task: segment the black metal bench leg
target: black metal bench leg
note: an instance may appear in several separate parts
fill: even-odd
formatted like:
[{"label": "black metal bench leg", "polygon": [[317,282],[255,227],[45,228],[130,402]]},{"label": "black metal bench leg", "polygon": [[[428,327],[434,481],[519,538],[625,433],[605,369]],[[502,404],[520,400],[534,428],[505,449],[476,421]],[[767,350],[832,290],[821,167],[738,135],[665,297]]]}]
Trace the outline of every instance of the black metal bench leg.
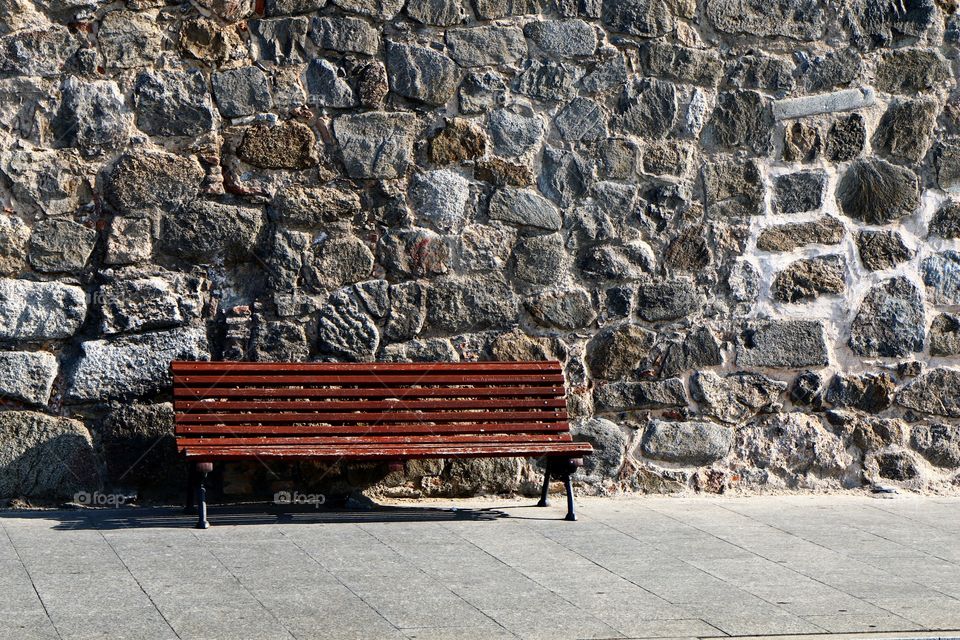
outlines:
[{"label": "black metal bench leg", "polygon": [[575,521],[577,520],[574,507],[574,503],[572,485],[570,474],[565,474],[563,479],[566,491],[568,512],[564,519],[571,521]]},{"label": "black metal bench leg", "polygon": [[196,468],[199,477],[197,485],[198,520],[196,526],[197,529],[206,529],[210,527],[207,517],[207,510],[205,481],[208,473],[212,471],[213,463],[197,463]]},{"label": "black metal bench leg", "polygon": [[537,506],[541,507],[545,507],[549,505],[548,497],[548,493],[550,478],[550,473],[549,466],[546,466],[544,473],[544,479],[542,487],[541,496]]},{"label": "black metal bench leg", "polygon": [[195,497],[196,471],[195,465],[191,464],[188,467],[188,471],[186,491],[184,513],[191,515],[195,512],[194,501]]}]

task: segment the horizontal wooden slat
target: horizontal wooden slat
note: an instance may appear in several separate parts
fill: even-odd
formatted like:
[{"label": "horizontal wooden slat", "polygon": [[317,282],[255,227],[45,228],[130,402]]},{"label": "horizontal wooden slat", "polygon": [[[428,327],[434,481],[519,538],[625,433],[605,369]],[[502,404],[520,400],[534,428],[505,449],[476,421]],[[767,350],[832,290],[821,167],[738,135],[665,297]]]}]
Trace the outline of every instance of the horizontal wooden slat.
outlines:
[{"label": "horizontal wooden slat", "polygon": [[252,457],[271,458],[371,459],[441,458],[514,456],[521,457],[547,455],[584,455],[592,452],[592,448],[588,443],[573,442],[569,443],[558,443],[490,445],[479,444],[459,446],[439,445],[415,445],[378,446],[367,448],[356,446],[313,446],[233,447],[193,447],[181,449],[188,458],[214,460],[246,459]]},{"label": "horizontal wooden slat", "polygon": [[547,384],[558,385],[564,382],[563,376],[558,374],[493,374],[489,375],[423,374],[374,374],[349,376],[330,373],[313,375],[242,375],[194,374],[174,375],[174,384],[181,385],[207,387],[246,384],[276,385],[280,384],[301,385],[352,385],[381,386],[389,384],[412,385],[443,384],[473,385],[482,386],[486,385]]},{"label": "horizontal wooden slat", "polygon": [[175,421],[179,424],[214,423],[223,424],[275,423],[314,422],[333,422],[374,423],[386,421],[405,422],[442,422],[489,421],[548,421],[567,420],[566,411],[468,411],[402,412],[371,412],[357,413],[325,413],[321,412],[305,413],[221,413],[199,414],[178,414]]},{"label": "horizontal wooden slat", "polygon": [[561,432],[569,430],[568,422],[552,422],[548,423],[468,423],[431,425],[422,423],[361,425],[319,425],[315,424],[297,425],[246,425],[180,424],[176,425],[176,436],[203,434],[214,435],[232,434],[243,435],[253,434],[274,435],[354,435],[377,434],[431,434],[516,433]]},{"label": "horizontal wooden slat", "polygon": [[175,398],[189,398],[202,399],[208,397],[249,398],[346,398],[350,397],[365,398],[462,398],[485,397],[562,397],[566,394],[563,386],[525,387],[508,386],[504,387],[419,387],[391,388],[387,387],[367,389],[351,387],[343,388],[243,388],[235,389],[218,387],[202,388],[187,386],[175,386],[174,391]]},{"label": "horizontal wooden slat", "polygon": [[561,371],[562,367],[558,361],[502,362],[434,362],[412,363],[274,363],[215,361],[209,362],[175,361],[170,364],[175,373],[196,372],[271,372],[331,372],[344,375],[372,372],[404,372],[441,371],[446,373],[459,371],[472,372]]},{"label": "horizontal wooden slat", "polygon": [[177,411],[209,411],[220,412],[226,410],[248,410],[271,411],[296,410],[301,411],[315,410],[322,411],[363,411],[389,409],[421,410],[432,409],[481,409],[485,408],[504,409],[539,408],[564,408],[566,404],[564,399],[516,399],[510,400],[496,399],[494,400],[442,400],[420,401],[387,400],[379,401],[326,401],[320,402],[298,401],[177,401],[176,406]]},{"label": "horizontal wooden slat", "polygon": [[309,436],[293,438],[267,437],[183,438],[177,438],[177,446],[188,448],[200,446],[286,446],[323,445],[379,447],[390,445],[448,444],[453,445],[480,444],[539,443],[572,442],[570,433],[556,433],[554,434],[525,434],[517,435],[495,434],[455,435],[384,436],[348,437],[329,437]]}]

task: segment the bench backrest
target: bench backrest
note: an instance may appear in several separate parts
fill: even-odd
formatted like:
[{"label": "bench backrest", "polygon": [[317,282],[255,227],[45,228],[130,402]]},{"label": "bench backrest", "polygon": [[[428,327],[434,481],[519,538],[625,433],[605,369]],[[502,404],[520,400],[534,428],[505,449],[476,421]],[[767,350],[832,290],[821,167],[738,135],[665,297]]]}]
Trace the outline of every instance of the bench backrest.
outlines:
[{"label": "bench backrest", "polygon": [[176,435],[180,448],[226,439],[238,446],[252,446],[267,436],[272,444],[377,446],[390,445],[485,444],[519,442],[570,442],[563,373],[560,362],[404,363],[283,363],[183,362],[171,362],[176,418]]}]

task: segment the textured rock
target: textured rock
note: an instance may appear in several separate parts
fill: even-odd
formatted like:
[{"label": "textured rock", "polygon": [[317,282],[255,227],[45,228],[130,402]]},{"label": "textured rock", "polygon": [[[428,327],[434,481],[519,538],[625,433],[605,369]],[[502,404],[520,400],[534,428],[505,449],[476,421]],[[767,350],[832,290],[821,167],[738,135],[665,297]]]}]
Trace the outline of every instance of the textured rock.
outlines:
[{"label": "textured rock", "polygon": [[163,47],[163,32],[149,14],[130,11],[110,11],[104,15],[97,33],[97,41],[107,68],[122,69],[138,68],[153,65]]},{"label": "textured rock", "polygon": [[595,52],[597,45],[597,37],[595,29],[587,22],[580,20],[543,20],[529,23],[524,27],[524,34],[542,50],[550,54],[563,57],[589,56]]},{"label": "textured rock", "polygon": [[242,140],[237,149],[237,156],[244,161],[255,166],[268,169],[304,169],[317,164],[316,138],[313,132],[307,125],[291,121],[274,126],[254,125],[246,129]]},{"label": "textured rock", "polygon": [[484,275],[459,278],[449,277],[435,280],[428,293],[427,302],[427,320],[426,325],[436,331],[451,333],[456,333],[502,327],[515,322],[519,309],[519,301],[502,278],[496,275]]},{"label": "textured rock", "polygon": [[773,183],[774,189],[774,203],[778,212],[785,214],[799,213],[818,209],[822,206],[827,180],[826,172],[821,171],[804,171],[795,173],[781,175],[776,177]]},{"label": "textured rock", "polygon": [[736,358],[737,365],[743,367],[751,366],[796,368],[812,366],[827,366],[829,359],[823,325],[818,321],[796,320],[771,320],[750,324],[740,335],[737,343]]},{"label": "textured rock", "polygon": [[49,27],[32,27],[4,35],[0,40],[0,75],[15,75],[53,77],[60,74],[66,62],[80,47],[80,43],[74,39],[66,27],[59,25],[49,25]]},{"label": "textured rock", "polygon": [[822,9],[815,0],[775,0],[771,2],[765,2],[761,0],[708,0],[706,7],[706,15],[711,24],[718,30],[730,33],[758,37],[784,37],[802,41],[810,41],[822,36],[825,20]]},{"label": "textured rock", "polygon": [[286,225],[309,227],[318,227],[328,224],[348,221],[361,212],[360,198],[357,193],[333,187],[313,187],[291,186],[278,191],[270,207],[271,215],[278,221]]},{"label": "textured rock", "polygon": [[460,257],[461,265],[469,271],[488,271],[505,268],[510,255],[517,235],[516,230],[510,227],[474,224],[465,226],[460,238]]},{"label": "textured rock", "polygon": [[645,430],[642,445],[642,450],[644,457],[691,466],[704,466],[720,460],[729,454],[734,442],[734,429],[708,422],[669,422],[654,420]]},{"label": "textured rock", "polygon": [[45,405],[49,400],[53,384],[58,372],[58,362],[56,356],[44,351],[32,352],[22,351],[0,352],[0,393],[3,397],[36,405]]},{"label": "textured rock", "polygon": [[357,301],[348,295],[343,289],[331,296],[330,301],[321,311],[317,324],[317,334],[318,346],[321,352],[350,360],[369,360],[375,354],[380,341],[380,333],[375,323],[360,307]]},{"label": "textured rock", "polygon": [[136,125],[147,134],[158,136],[198,136],[212,129],[214,115],[205,77],[199,69],[192,69],[188,71],[171,70],[165,71],[143,71],[137,76],[134,86],[134,100],[136,108]]},{"label": "textured rock", "polygon": [[426,288],[416,282],[409,282],[390,286],[389,290],[390,306],[387,323],[384,329],[384,336],[388,339],[394,341],[410,340],[422,330],[426,317]]},{"label": "textured rock", "polygon": [[892,402],[896,385],[892,377],[887,373],[869,374],[834,375],[824,395],[824,400],[831,405],[838,408],[851,408],[872,413],[880,412],[888,408]]},{"label": "textured rock", "polygon": [[929,234],[944,238],[951,239],[960,238],[960,203],[953,201],[945,201],[937,211],[931,220],[929,226]]},{"label": "textured rock", "polygon": [[757,238],[757,248],[766,251],[790,251],[794,249],[812,244],[836,245],[841,242],[844,236],[844,225],[838,220],[830,215],[812,222],[792,223],[765,228]]},{"label": "textured rock", "polygon": [[69,402],[90,402],[101,401],[106,398],[122,398],[151,395],[170,385],[169,365],[171,360],[208,360],[210,356],[206,333],[203,328],[178,328],[170,331],[123,337],[112,340],[97,340],[80,343],[81,356],[68,378],[65,399]]},{"label": "textured rock", "polygon": [[777,300],[790,303],[808,301],[823,295],[844,293],[846,286],[845,278],[846,266],[842,258],[836,255],[830,255],[795,261],[777,274],[772,285],[773,295]]},{"label": "textured rock", "polygon": [[67,219],[51,219],[35,225],[30,239],[29,262],[34,269],[41,272],[76,272],[84,269],[94,249],[97,236],[96,230]]},{"label": "textured rock", "polygon": [[459,0],[410,0],[405,7],[408,15],[419,22],[430,25],[445,26],[455,25],[464,21],[466,17],[463,5]]},{"label": "textured rock", "polygon": [[764,194],[764,182],[758,165],[753,162],[741,162],[728,159],[721,159],[704,165],[703,177],[706,194],[706,203],[710,211],[719,217],[760,215],[763,206]]},{"label": "textured rock", "polygon": [[669,3],[664,0],[603,0],[602,21],[611,30],[644,37],[657,37],[665,35],[674,29],[674,17]]},{"label": "textured rock", "polygon": [[55,282],[33,282],[22,280],[0,279],[0,339],[8,340],[31,341],[68,338],[77,332],[84,320],[87,308],[86,297],[82,288]]},{"label": "textured rock", "polygon": [[899,405],[921,412],[940,416],[956,418],[960,417],[960,396],[956,393],[960,380],[960,371],[946,368],[937,368],[925,372],[902,388],[895,399]]},{"label": "textured rock", "polygon": [[442,274],[447,272],[450,258],[450,247],[441,236],[428,229],[415,228],[392,231],[383,236],[378,247],[379,260],[386,267],[387,271],[397,275],[418,277],[426,275]]},{"label": "textured rock", "polygon": [[637,313],[643,319],[652,322],[667,320],[673,320],[686,317],[698,311],[703,303],[703,299],[690,280],[680,279],[655,283],[643,283],[638,286],[637,293]]},{"label": "textured rock", "polygon": [[585,457],[582,473],[589,475],[594,475],[604,478],[613,478],[617,476],[624,463],[626,451],[627,440],[621,428],[615,423],[605,419],[596,417],[584,420],[577,420],[571,427],[571,432],[575,441],[588,442],[594,447],[594,454]]},{"label": "textured rock", "polygon": [[429,153],[430,161],[435,164],[444,165],[460,162],[479,159],[484,155],[487,148],[487,136],[480,127],[465,119],[456,118],[449,122],[445,128],[430,141]]},{"label": "textured rock", "polygon": [[890,269],[912,257],[912,251],[906,247],[900,234],[894,231],[859,231],[856,236],[856,242],[861,261],[866,268],[872,271]]},{"label": "textured rock", "polygon": [[560,230],[562,222],[559,212],[550,202],[532,190],[528,189],[500,189],[492,197],[489,206],[489,215],[492,220],[500,220],[514,225],[552,231]]},{"label": "textured rock", "polygon": [[526,308],[539,323],[545,326],[565,330],[574,330],[588,326],[597,318],[590,295],[585,289],[575,288],[570,290],[548,291],[538,294],[526,302]]},{"label": "textured rock", "polygon": [[502,75],[494,71],[488,70],[481,72],[475,72],[467,74],[460,86],[458,96],[461,111],[466,114],[473,114],[484,113],[494,108],[503,106],[506,101],[507,85]]},{"label": "textured rock", "polygon": [[402,113],[371,112],[362,114],[341,116],[334,121],[334,131],[348,175],[353,178],[370,179],[394,179],[405,173],[412,159],[413,138],[417,124],[416,115]]},{"label": "textured rock", "polygon": [[488,126],[493,147],[498,154],[510,157],[520,156],[535,148],[543,138],[544,132],[543,122],[534,115],[527,115],[504,109],[500,109],[491,113],[488,118]]},{"label": "textured rock", "polygon": [[561,136],[566,140],[577,142],[582,141],[595,141],[607,138],[607,129],[606,125],[607,119],[602,107],[592,100],[578,97],[568,103],[555,119],[555,124]]},{"label": "textured rock", "polygon": [[98,483],[97,466],[91,435],[81,421],[51,416],[29,411],[5,411],[0,414],[0,497],[70,498],[77,491],[95,489]]},{"label": "textured rock", "polygon": [[523,69],[514,82],[514,90],[518,93],[537,99],[558,101],[571,98],[575,91],[576,84],[580,81],[584,73],[582,67],[568,63],[551,61],[545,62],[533,59],[525,61]]},{"label": "textured rock", "polygon": [[332,0],[333,4],[346,10],[382,20],[389,20],[395,17],[402,8],[404,4],[404,0]]},{"label": "textured rock", "polygon": [[911,431],[911,444],[921,455],[933,464],[943,467],[954,467],[960,465],[960,427],[952,424],[922,424],[913,427]]},{"label": "textured rock", "polygon": [[123,146],[128,137],[132,118],[124,104],[124,99],[117,84],[112,81],[83,82],[72,76],[66,79],[61,88],[62,98],[57,116],[53,124],[58,138],[64,145],[76,147],[86,156],[100,155],[106,151]]},{"label": "textured rock", "polygon": [[518,279],[533,285],[548,285],[553,284],[560,280],[565,269],[565,257],[564,240],[560,234],[548,234],[521,238],[516,244],[513,254],[513,273]]},{"label": "textured rock", "polygon": [[836,119],[831,125],[826,137],[825,146],[826,155],[831,161],[841,162],[855,159],[862,153],[866,142],[866,126],[863,117],[859,114],[852,114],[844,118]]},{"label": "textured rock", "polygon": [[158,151],[142,152],[138,151],[125,153],[113,167],[107,182],[106,196],[109,202],[120,212],[126,214],[150,210],[155,208],[171,211],[191,201],[198,195],[204,172],[196,160]]},{"label": "textured rock", "polygon": [[466,222],[466,206],[470,194],[468,181],[460,175],[447,170],[437,170],[414,175],[409,193],[414,209],[420,222],[430,225],[443,232],[460,231]]},{"label": "textured rock", "polygon": [[921,272],[927,291],[929,300],[935,304],[955,305],[960,303],[960,252],[954,251],[944,251],[924,259],[921,263]]},{"label": "textured rock", "polygon": [[876,70],[876,87],[883,92],[910,94],[932,88],[950,78],[950,67],[946,59],[936,51],[919,49],[897,49],[883,53]]},{"label": "textured rock", "polygon": [[919,206],[919,188],[917,176],[908,169],[896,166],[879,159],[855,161],[845,172],[838,185],[837,197],[843,213],[852,218],[871,224],[885,224],[910,214]]},{"label": "textured rock", "polygon": [[413,45],[389,42],[386,48],[386,58],[390,87],[392,91],[402,96],[435,105],[445,104],[454,94],[459,82],[459,73],[455,63],[445,55],[429,48]]},{"label": "textured rock", "polygon": [[685,335],[682,340],[672,340],[663,347],[660,359],[660,376],[673,376],[694,369],[721,365],[723,360],[720,343],[709,327],[701,327]]},{"label": "textured rock", "polygon": [[17,217],[2,215],[0,219],[0,276],[16,276],[26,268],[26,261],[27,249],[31,231],[29,226],[21,219]]},{"label": "textured rock", "polygon": [[642,137],[655,139],[665,137],[673,127],[678,115],[676,88],[672,83],[650,79],[644,79],[626,85],[620,98],[619,107],[623,127],[629,132]]},{"label": "textured rock", "polygon": [[656,334],[635,324],[627,323],[605,329],[597,334],[587,345],[586,363],[592,376],[596,378],[613,380],[621,378],[630,373],[645,361],[656,338]]},{"label": "textured rock", "polygon": [[717,99],[717,105],[705,130],[706,138],[720,147],[731,149],[745,148],[762,156],[770,150],[773,125],[773,118],[769,106],[758,92],[751,91],[733,91],[720,94]]},{"label": "textured rock", "polygon": [[[794,98],[787,98],[776,101],[772,106],[774,117],[778,120],[790,119],[814,115],[852,110],[871,106],[875,101],[875,94],[871,88],[864,89],[851,89],[839,91],[833,93]],[[791,87],[783,87],[787,90]]]},{"label": "textured rock", "polygon": [[902,277],[897,277],[872,287],[861,303],[851,327],[849,344],[855,354],[865,356],[901,357],[923,350],[925,333],[924,309],[920,291],[912,282]]},{"label": "textured rock", "polygon": [[454,60],[463,67],[512,64],[521,60],[526,56],[527,46],[522,29],[510,26],[481,26],[469,28],[452,29],[447,32],[446,41]]},{"label": "textured rock", "polygon": [[309,278],[319,289],[334,290],[346,284],[354,283],[369,277],[374,265],[374,255],[363,241],[353,236],[337,236],[326,239],[314,249],[314,258],[312,262]]},{"label": "textured rock", "polygon": [[108,265],[126,265],[140,263],[150,259],[152,252],[152,221],[147,218],[127,218],[115,217],[112,223],[105,247],[104,263]]},{"label": "textured rock", "polygon": [[621,382],[611,382],[597,387],[594,391],[594,402],[595,410],[601,412],[617,412],[675,407],[686,407],[687,401],[683,381],[677,377],[661,381]]},{"label": "textured rock", "polygon": [[934,0],[914,0],[906,5],[892,5],[882,0],[855,0],[851,2],[850,23],[851,33],[855,41],[864,40],[873,45],[891,43],[896,36],[918,37],[923,35],[939,15]]},{"label": "textured rock", "polygon": [[305,48],[310,24],[308,18],[304,16],[297,16],[262,20],[251,20],[247,23],[251,33],[251,51],[254,59],[271,61],[279,65],[290,65],[304,62],[306,57]]},{"label": "textured rock", "polygon": [[260,207],[233,205],[202,201],[198,201],[187,209],[164,216],[158,243],[161,250],[185,260],[206,263],[219,260],[236,261],[247,261],[261,241],[265,223],[265,217]]},{"label": "textured rock", "polygon": [[739,423],[762,411],[770,410],[776,406],[782,393],[788,388],[786,383],[773,380],[761,374],[756,373],[738,372],[722,377],[712,372],[697,372],[690,379],[691,397],[699,403],[701,412],[728,423]]},{"label": "textured rock", "polygon": [[198,279],[178,275],[169,279],[153,277],[119,281],[102,286],[98,296],[101,333],[108,335],[117,333],[167,328],[183,324],[200,316],[204,302],[201,292],[202,282]]},{"label": "textured rock", "polygon": [[229,118],[242,117],[269,110],[272,105],[272,100],[267,76],[259,68],[252,66],[212,73],[211,78],[213,95],[222,116]]},{"label": "textured rock", "polygon": [[380,48],[380,36],[378,30],[372,26],[365,20],[349,16],[333,16],[314,17],[311,27],[310,36],[314,43],[321,48],[347,53],[360,53],[374,56]]},{"label": "textured rock", "polygon": [[930,328],[930,352],[932,356],[949,356],[960,355],[960,317],[944,313],[937,316],[933,321]]},{"label": "textured rock", "polygon": [[641,55],[646,69],[650,75],[669,77],[679,81],[706,86],[716,86],[721,79],[724,69],[720,57],[714,52],[651,41],[641,48]]},{"label": "textured rock", "polygon": [[940,109],[938,103],[933,100],[921,99],[923,100],[899,100],[892,103],[882,117],[874,134],[873,147],[897,158],[912,162],[919,162],[923,158],[930,146],[937,115]]}]

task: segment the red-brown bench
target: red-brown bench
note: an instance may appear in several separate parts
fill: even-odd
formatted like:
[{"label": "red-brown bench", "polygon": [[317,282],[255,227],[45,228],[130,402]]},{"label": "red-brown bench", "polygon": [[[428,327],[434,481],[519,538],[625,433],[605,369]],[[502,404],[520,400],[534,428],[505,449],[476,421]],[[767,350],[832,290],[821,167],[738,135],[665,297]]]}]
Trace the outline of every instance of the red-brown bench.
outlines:
[{"label": "red-brown bench", "polygon": [[400,466],[407,459],[491,457],[547,457],[540,506],[546,506],[550,476],[564,479],[568,506],[567,520],[576,520],[569,476],[582,464],[581,457],[593,451],[588,443],[574,442],[569,430],[563,372],[559,362],[408,363],[261,363],[176,361],[171,363],[176,421],[175,430],[177,446],[192,468],[186,508],[191,509],[195,490],[198,504],[198,529],[208,526],[204,479],[216,462],[250,459],[318,459],[330,461],[380,461]]}]

